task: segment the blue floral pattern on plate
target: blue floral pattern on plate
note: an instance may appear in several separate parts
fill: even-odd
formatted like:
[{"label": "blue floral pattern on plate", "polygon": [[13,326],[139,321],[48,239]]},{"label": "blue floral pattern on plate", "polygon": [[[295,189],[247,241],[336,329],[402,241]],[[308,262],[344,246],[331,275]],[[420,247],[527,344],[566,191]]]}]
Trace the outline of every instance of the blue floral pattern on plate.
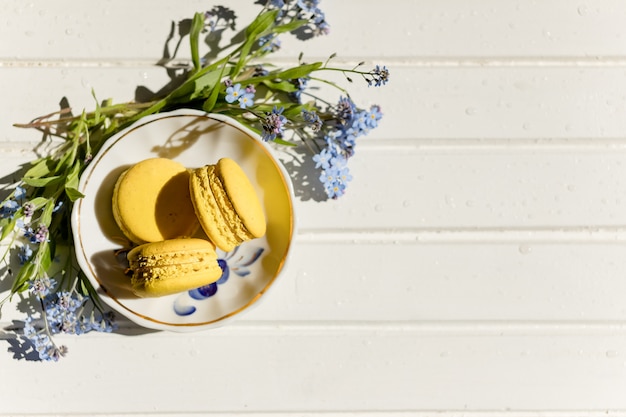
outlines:
[{"label": "blue floral pattern on plate", "polygon": [[174,302],[173,308],[176,314],[180,316],[188,316],[192,314],[196,311],[196,307],[190,303],[193,300],[203,301],[212,297],[218,292],[219,286],[225,284],[231,276],[231,272],[243,278],[247,276],[251,273],[250,267],[261,258],[265,248],[257,248],[246,252],[246,254],[238,255],[240,246],[218,258],[218,263],[222,270],[222,275],[217,281],[208,285],[193,289],[179,295]]}]

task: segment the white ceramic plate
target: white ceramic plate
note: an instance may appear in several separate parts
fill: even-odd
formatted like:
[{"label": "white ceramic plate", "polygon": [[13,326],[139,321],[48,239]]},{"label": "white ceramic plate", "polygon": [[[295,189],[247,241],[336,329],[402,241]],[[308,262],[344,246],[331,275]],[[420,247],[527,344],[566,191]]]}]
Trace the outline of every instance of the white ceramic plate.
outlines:
[{"label": "white ceramic plate", "polygon": [[[192,331],[218,326],[233,318],[257,302],[273,284],[284,266],[294,232],[293,189],[289,176],[280,162],[273,156],[272,149],[253,132],[227,117],[190,110],[179,110],[147,117],[109,139],[82,174],[78,189],[86,196],[76,202],[72,214],[72,225],[76,255],[80,266],[105,302],[113,309],[141,326],[161,330]],[[130,292],[129,277],[123,274],[126,267],[123,256],[115,255],[127,243],[113,218],[111,206],[113,187],[120,173],[133,164],[151,157],[166,157],[177,161],[189,168],[212,164],[222,157],[230,157],[239,163],[257,190],[266,214],[267,230],[266,236],[245,243],[229,253],[217,252],[224,273],[217,283],[188,292],[157,298],[138,298]]]}]

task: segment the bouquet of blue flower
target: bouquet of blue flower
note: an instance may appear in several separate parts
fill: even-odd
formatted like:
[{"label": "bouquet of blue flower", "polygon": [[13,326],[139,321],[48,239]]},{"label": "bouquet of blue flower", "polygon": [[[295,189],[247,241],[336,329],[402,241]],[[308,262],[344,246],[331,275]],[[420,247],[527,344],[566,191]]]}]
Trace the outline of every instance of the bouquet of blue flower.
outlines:
[{"label": "bouquet of blue flower", "polygon": [[[279,68],[264,59],[280,48],[280,36],[291,34],[303,39],[329,34],[329,25],[316,0],[271,0],[264,3],[256,18],[224,46],[220,46],[226,30],[235,28],[235,15],[230,9],[218,6],[205,13],[196,13],[190,23],[188,33],[192,60],[186,65],[174,65],[177,75],[167,89],[168,93],[150,100],[116,104],[109,100],[95,103],[95,110],[75,115],[67,108],[18,126],[41,130],[48,137],[59,139],[49,155],[32,162],[0,206],[0,238],[6,247],[3,257],[5,264],[19,263],[19,270],[10,273],[3,279],[12,279],[12,286],[5,298],[0,300],[0,307],[18,293],[33,308],[23,324],[16,323],[15,330],[23,352],[30,351],[43,360],[58,360],[68,349],[53,342],[56,333],[82,334],[91,331],[110,331],[115,328],[112,315],[104,310],[94,289],[76,264],[72,255],[73,245],[69,217],[74,202],[84,196],[78,190],[80,174],[107,138],[145,116],[182,108],[191,108],[226,115],[249,127],[267,141],[286,146],[302,145],[309,151],[312,164],[318,170],[320,183],[328,198],[335,199],[343,195],[351,178],[347,163],[354,154],[357,139],[377,126],[382,116],[381,108],[375,104],[363,109],[354,103],[346,89],[322,76],[325,72],[344,73],[347,83],[358,77],[370,86],[379,87],[389,82],[389,70],[376,64],[371,70],[361,70],[363,63],[347,69],[331,66],[332,54],[326,62],[304,63],[300,54],[297,65],[287,68]],[[338,93],[335,100],[319,97],[314,84],[334,87]],[[203,42],[213,50],[202,57],[199,49]]]}]

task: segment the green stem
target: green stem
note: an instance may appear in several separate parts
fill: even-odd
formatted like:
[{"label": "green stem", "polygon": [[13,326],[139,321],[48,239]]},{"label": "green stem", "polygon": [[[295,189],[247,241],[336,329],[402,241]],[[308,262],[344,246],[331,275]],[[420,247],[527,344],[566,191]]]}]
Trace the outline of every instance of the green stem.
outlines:
[{"label": "green stem", "polygon": [[[14,293],[10,292],[9,293],[5,298],[0,301],[0,309],[1,311],[2,306],[8,301],[13,294]],[[0,316],[1,318],[1,313]]]},{"label": "green stem", "polygon": [[130,124],[131,123],[136,121],[148,115],[152,114],[157,113],[165,107],[168,103],[169,96],[156,102],[146,109],[128,118],[126,122]]},{"label": "green stem", "polygon": [[344,73],[349,73],[366,76],[365,75],[370,75],[370,71],[360,71],[355,69],[357,68],[349,69],[339,68],[322,66],[314,71],[332,71]]},{"label": "green stem", "polygon": [[49,338],[50,342],[55,349],[57,351],[58,351],[61,356],[63,356],[63,353],[56,343],[55,344],[54,338],[50,329],[49,324],[45,310],[45,307],[43,299],[39,298],[40,303],[42,310],[42,315],[41,313],[44,323],[44,330],[47,335]]},{"label": "green stem", "polygon": [[310,77],[311,80],[317,81],[331,86],[337,89],[342,92],[348,96],[349,96],[349,94],[347,90],[341,87],[337,84],[334,82],[320,78],[314,77]]}]

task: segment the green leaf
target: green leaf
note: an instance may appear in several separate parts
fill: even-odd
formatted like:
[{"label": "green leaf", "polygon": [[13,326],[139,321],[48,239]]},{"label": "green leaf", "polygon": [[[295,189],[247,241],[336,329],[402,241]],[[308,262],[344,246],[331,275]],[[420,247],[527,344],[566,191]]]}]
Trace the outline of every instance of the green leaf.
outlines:
[{"label": "green leaf", "polygon": [[28,281],[34,276],[36,268],[35,264],[31,262],[28,262],[20,268],[18,273],[13,282],[11,290],[12,293],[19,293],[25,291],[28,287]]},{"label": "green leaf", "polygon": [[274,33],[281,33],[290,32],[299,28],[303,26],[308,23],[308,20],[296,20],[285,24],[276,26],[273,30]]},{"label": "green leaf", "polygon": [[188,97],[194,92],[195,88],[195,80],[189,79],[177,88],[164,99],[158,102],[150,108],[142,112],[131,120],[135,120],[140,118],[144,116],[156,113],[160,111],[162,107],[169,103],[182,102],[188,100]]},{"label": "green leaf", "polygon": [[101,107],[95,93],[95,91],[92,87],[91,92],[91,94],[95,102],[95,109],[93,113],[95,121],[95,123],[99,123],[101,116]]},{"label": "green leaf", "polygon": [[51,246],[46,244],[40,243],[41,247],[40,249],[42,252],[41,256],[41,260],[39,263],[39,269],[41,272],[45,272],[49,269],[52,264],[52,252],[50,247]]},{"label": "green leaf", "polygon": [[193,83],[197,79],[207,73],[217,69],[223,65],[231,60],[233,54],[231,54],[223,58],[204,67],[198,72],[189,76],[189,77],[185,83]]},{"label": "green leaf", "polygon": [[65,192],[72,202],[84,197],[86,196],[75,188],[65,186]]},{"label": "green leaf", "polygon": [[272,90],[277,91],[281,91],[289,93],[297,90],[297,87],[292,83],[288,81],[281,81],[277,82],[268,80],[262,82],[263,85],[265,85]]},{"label": "green leaf", "polygon": [[67,174],[65,184],[66,187],[70,187],[77,188],[78,186],[79,180],[79,176],[78,176],[80,168],[79,164],[74,164]]},{"label": "green leaf", "polygon": [[[296,115],[300,114],[303,108],[307,108],[307,105],[303,104],[299,104],[293,103],[291,104],[282,102],[279,107],[283,107],[283,113],[282,113],[285,117],[290,118]],[[260,113],[264,113],[271,112],[276,105],[277,104],[260,104],[254,106],[256,110]]]},{"label": "green leaf", "polygon": [[211,96],[207,93],[210,91],[212,92],[220,81],[225,68],[223,66],[221,70],[214,70],[205,74],[198,78],[194,82],[194,90],[190,96],[190,100]]},{"label": "green leaf", "polygon": [[324,64],[321,62],[314,62],[316,63],[302,65],[282,71],[275,75],[275,79],[276,78],[284,80],[289,79],[295,79],[304,77],[308,75],[312,72],[320,68]]},{"label": "green leaf", "polygon": [[[51,269],[52,265],[52,261],[54,261],[56,252],[57,244],[56,240],[52,238],[45,243],[49,246],[49,254],[51,262],[51,264],[45,269],[48,271]],[[60,266],[60,262],[58,264],[54,266]]]},{"label": "green leaf", "polygon": [[8,234],[10,232],[6,232],[6,234],[5,235],[5,231],[7,228],[12,219],[7,217],[0,219],[0,233],[1,231],[3,237],[0,240],[0,241],[4,239]]},{"label": "green leaf", "polygon": [[[203,111],[209,112],[213,109],[217,100],[220,90],[219,85],[214,85],[210,95],[203,105]],[[226,68],[226,64],[224,64],[221,69],[217,82],[221,80],[224,74]]]},{"label": "green leaf", "polygon": [[42,158],[32,162],[33,166],[23,175],[26,177],[32,177],[36,178],[45,176],[51,173],[50,165],[53,164],[51,160],[47,158]]},{"label": "green leaf", "polygon": [[271,10],[258,15],[255,20],[248,25],[245,31],[247,38],[254,38],[268,29],[273,25],[277,17],[280,10]]},{"label": "green leaf", "polygon": [[239,58],[232,73],[235,78],[243,68],[246,58],[247,60],[254,43],[258,41],[258,37],[273,26],[280,10],[272,10],[258,15],[256,19],[245,29],[246,39],[239,51]]},{"label": "green leaf", "polygon": [[[256,104],[255,103],[254,108],[257,113],[267,113],[272,111],[275,106],[276,108],[276,104]],[[280,103],[280,106],[284,106],[285,103]]]},{"label": "green leaf", "polygon": [[2,229],[0,236],[0,241],[3,241],[10,233],[14,231],[17,221],[21,216],[14,215],[13,218],[5,218],[0,222],[0,226]]},{"label": "green leaf", "polygon": [[297,146],[295,143],[286,141],[282,139],[278,138],[277,138],[272,142],[279,144],[279,145],[290,146],[294,147]]},{"label": "green leaf", "polygon": [[62,176],[56,175],[58,176],[52,176],[44,178],[36,178],[26,177],[26,175],[23,179],[24,183],[25,183],[34,187],[42,187],[59,182],[62,180]]},{"label": "green leaf", "polygon": [[54,173],[57,174],[64,172],[69,165],[73,163],[73,159],[74,159],[76,155],[76,151],[67,151],[57,163],[56,167],[55,168]]},{"label": "green leaf", "polygon": [[81,166],[80,162],[77,161],[71,168],[67,174],[65,185],[65,191],[71,201],[75,201],[76,199],[84,197],[84,195],[78,191],[79,179],[79,174]]},{"label": "green leaf", "polygon": [[286,118],[290,119],[301,114],[303,109],[307,107],[304,105],[295,105],[284,109],[286,110],[283,111],[283,116],[288,117]]},{"label": "green leaf", "polygon": [[85,194],[84,194],[77,189],[72,187],[65,187],[65,192],[71,202],[75,202],[77,200],[85,197]]},{"label": "green leaf", "polygon": [[192,57],[192,61],[196,72],[197,71],[200,70],[201,66],[199,54],[199,36],[204,26],[204,15],[201,13],[195,13],[193,18],[191,27],[190,32],[190,45]]},{"label": "green leaf", "polygon": [[32,204],[35,210],[39,209],[45,205],[49,199],[44,197],[37,197],[30,200],[29,201],[30,204]]},{"label": "green leaf", "polygon": [[47,226],[50,226],[53,210],[55,206],[55,201],[52,199],[50,199],[44,208],[38,223],[44,224]]},{"label": "green leaf", "polygon": [[274,90],[289,92],[295,91],[296,89],[289,80],[305,77],[309,75],[312,72],[320,68],[324,64],[321,62],[317,62],[310,64],[306,64],[284,70],[273,72],[265,76],[259,77],[254,77],[249,80],[250,83],[255,84],[261,83]]},{"label": "green leaf", "polygon": [[50,267],[52,263],[51,249],[49,245],[45,242],[41,243],[38,252],[39,260],[40,258],[39,265],[39,272],[42,273],[47,271]]},{"label": "green leaf", "polygon": [[216,70],[221,66],[228,62],[231,56],[230,55],[202,69],[188,78],[184,83],[171,93],[164,99],[158,102],[150,108],[138,114],[129,120],[133,121],[137,120],[144,116],[158,112],[167,104],[173,104],[180,103],[187,104],[191,100],[191,96],[202,91],[202,83],[206,84],[207,80],[201,81],[198,85],[196,81],[202,78],[207,74]]}]

